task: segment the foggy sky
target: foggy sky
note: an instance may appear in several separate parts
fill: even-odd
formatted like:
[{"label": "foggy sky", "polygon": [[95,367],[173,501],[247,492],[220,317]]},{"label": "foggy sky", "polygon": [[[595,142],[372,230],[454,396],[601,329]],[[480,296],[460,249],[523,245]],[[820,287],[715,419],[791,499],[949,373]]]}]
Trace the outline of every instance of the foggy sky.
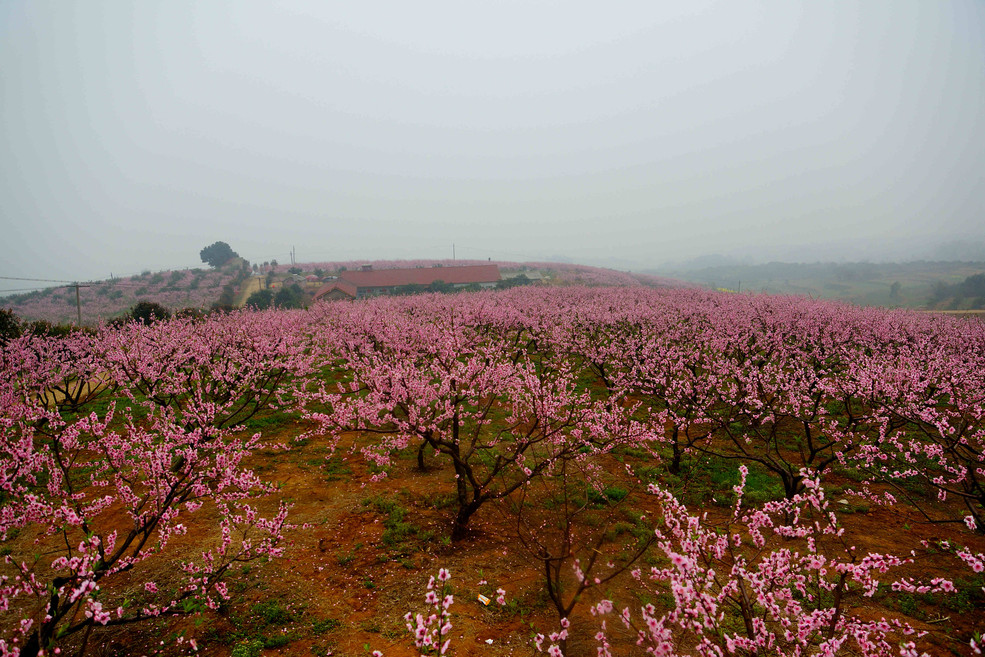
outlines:
[{"label": "foggy sky", "polygon": [[454,242],[458,258],[526,260],[563,256],[583,263],[641,266],[708,253],[780,253],[797,247],[805,261],[849,243],[862,257],[919,247],[934,238],[985,238],[985,4],[975,0],[828,2],[541,2],[537,1],[279,2],[232,0],[136,2],[6,0],[0,8],[0,275],[79,280],[201,264],[197,252],[220,239],[252,261],[285,260],[293,244],[300,261],[450,257]]}]

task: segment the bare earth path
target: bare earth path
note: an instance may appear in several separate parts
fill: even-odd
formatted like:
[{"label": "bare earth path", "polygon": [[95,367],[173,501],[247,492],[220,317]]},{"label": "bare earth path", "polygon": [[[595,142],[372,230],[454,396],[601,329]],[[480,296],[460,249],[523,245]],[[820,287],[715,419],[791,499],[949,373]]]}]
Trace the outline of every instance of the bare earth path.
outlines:
[{"label": "bare earth path", "polygon": [[238,308],[243,307],[251,294],[261,290],[261,279],[258,277],[252,277],[241,286],[233,305]]}]

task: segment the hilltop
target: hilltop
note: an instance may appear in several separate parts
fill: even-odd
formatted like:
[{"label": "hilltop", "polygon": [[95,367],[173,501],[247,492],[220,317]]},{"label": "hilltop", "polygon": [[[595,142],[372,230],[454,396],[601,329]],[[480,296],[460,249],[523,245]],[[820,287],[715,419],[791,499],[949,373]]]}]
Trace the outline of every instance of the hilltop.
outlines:
[{"label": "hilltop", "polygon": [[[307,305],[317,290],[342,272],[370,266],[377,270],[443,266],[496,264],[506,279],[524,274],[540,285],[566,286],[574,285],[629,287],[641,286],[660,287],[687,286],[683,282],[656,275],[632,273],[597,267],[567,263],[452,260],[371,260],[300,263],[292,265],[273,262],[252,264],[241,258],[235,258],[217,269],[201,268],[152,272],[148,270],[134,276],[87,282],[79,289],[82,323],[91,325],[122,316],[139,301],[151,301],[174,311],[185,309],[207,310],[213,307],[242,307],[253,293],[268,289],[275,293],[286,288],[293,292],[291,305]],[[0,305],[11,310],[21,319],[29,321],[41,320],[53,323],[71,323],[77,319],[76,287],[68,285],[4,297]]]},{"label": "hilltop", "polygon": [[[85,283],[79,290],[83,324],[92,325],[125,315],[138,301],[151,301],[172,310],[244,307],[254,293],[270,290],[266,301],[284,307],[306,307],[320,288],[346,272],[368,268],[382,270],[495,264],[499,267],[504,281],[516,281],[521,274],[534,284],[550,286],[675,287],[701,286],[732,291],[796,295],[849,302],[856,305],[963,311],[985,308],[985,296],[979,288],[985,280],[985,262],[939,262],[873,263],[863,262],[724,264],[637,273],[571,263],[474,260],[357,260],[280,264],[275,261],[251,264],[238,256],[218,268],[167,270]],[[77,317],[75,286],[67,285],[4,297],[0,303],[25,321],[41,320],[53,323],[73,323]]]}]

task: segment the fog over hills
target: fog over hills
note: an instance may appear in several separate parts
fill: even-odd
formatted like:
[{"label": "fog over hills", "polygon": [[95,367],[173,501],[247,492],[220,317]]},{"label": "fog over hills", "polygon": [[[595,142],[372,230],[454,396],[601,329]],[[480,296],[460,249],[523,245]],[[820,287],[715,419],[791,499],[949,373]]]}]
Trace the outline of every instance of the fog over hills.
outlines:
[{"label": "fog over hills", "polygon": [[62,2],[56,5],[16,0],[0,3],[0,276],[83,280],[197,266],[200,247],[224,239],[251,261],[284,260],[295,246],[300,261],[378,259],[559,260],[637,270],[714,253],[756,261],[933,259],[936,245],[985,241],[985,5],[975,0],[837,3],[696,1],[678,4],[630,2],[614,7],[592,2],[386,2],[283,4],[177,0],[159,3]]}]

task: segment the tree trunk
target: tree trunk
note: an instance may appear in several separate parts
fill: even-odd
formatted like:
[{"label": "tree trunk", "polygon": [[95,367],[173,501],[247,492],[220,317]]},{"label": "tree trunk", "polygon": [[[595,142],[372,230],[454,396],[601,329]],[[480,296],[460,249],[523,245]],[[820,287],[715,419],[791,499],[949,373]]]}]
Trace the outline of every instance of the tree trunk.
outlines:
[{"label": "tree trunk", "polygon": [[478,509],[481,504],[481,500],[475,500],[463,506],[460,506],[453,525],[451,536],[452,542],[458,542],[467,537],[467,525],[471,517]]},{"label": "tree trunk", "polygon": [[673,458],[670,468],[670,473],[676,475],[680,473],[681,465],[681,451],[679,443],[679,428],[675,426],[673,430],[672,438]]},{"label": "tree trunk", "polygon": [[36,630],[31,633],[26,643],[21,650],[20,657],[37,657],[40,650],[40,630]]}]

